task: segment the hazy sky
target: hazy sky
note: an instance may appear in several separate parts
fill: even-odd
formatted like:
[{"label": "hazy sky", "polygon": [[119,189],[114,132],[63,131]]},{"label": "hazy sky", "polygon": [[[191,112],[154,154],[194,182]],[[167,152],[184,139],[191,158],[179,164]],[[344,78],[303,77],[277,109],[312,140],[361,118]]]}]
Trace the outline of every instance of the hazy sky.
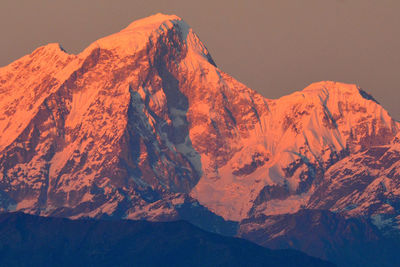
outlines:
[{"label": "hazy sky", "polygon": [[364,89],[372,94],[396,119],[400,119],[400,0],[256,0],[252,1],[216,0],[191,1],[187,0],[72,0],[66,1],[44,0],[0,0],[0,66],[6,65],[18,58],[33,51],[36,47],[52,42],[59,42],[68,52],[78,53],[98,38],[119,31],[134,20],[159,12],[178,15],[191,25],[206,45],[220,68],[242,82],[269,98],[276,98],[303,88],[314,81],[331,80],[358,84]]}]

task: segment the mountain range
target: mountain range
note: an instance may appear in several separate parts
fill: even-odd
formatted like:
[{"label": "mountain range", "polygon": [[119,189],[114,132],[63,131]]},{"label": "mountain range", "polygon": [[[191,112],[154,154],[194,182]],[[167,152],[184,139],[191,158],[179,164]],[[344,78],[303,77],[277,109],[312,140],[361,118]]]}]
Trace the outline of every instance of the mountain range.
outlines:
[{"label": "mountain range", "polygon": [[119,32],[96,41],[79,54],[69,54],[58,44],[46,45],[0,69],[0,210],[4,212],[20,211],[34,215],[71,218],[124,219],[158,221],[186,220],[206,230],[226,235],[243,237],[267,247],[280,248],[295,248],[341,265],[382,263],[383,254],[389,267],[397,260],[393,247],[399,239],[400,207],[400,124],[367,92],[355,85],[329,81],[314,83],[302,90],[278,99],[268,99],[247,87],[219,69],[205,46],[191,28],[180,17],[158,14],[135,22]]}]

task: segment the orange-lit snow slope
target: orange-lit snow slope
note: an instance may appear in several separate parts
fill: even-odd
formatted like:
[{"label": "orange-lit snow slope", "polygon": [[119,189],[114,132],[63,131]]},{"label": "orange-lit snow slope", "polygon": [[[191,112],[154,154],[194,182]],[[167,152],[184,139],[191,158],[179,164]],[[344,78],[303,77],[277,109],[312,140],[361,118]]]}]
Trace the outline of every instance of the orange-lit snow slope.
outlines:
[{"label": "orange-lit snow slope", "polygon": [[50,44],[0,69],[0,209],[17,210],[44,215],[55,215],[75,218],[84,216],[97,217],[105,215],[136,219],[165,220],[179,217],[177,210],[186,203],[195,206],[201,205],[223,218],[236,221],[258,214],[272,215],[297,212],[300,208],[326,209],[345,213],[350,216],[390,213],[399,220],[400,213],[392,203],[400,200],[400,125],[369,95],[355,85],[327,81],[313,84],[303,90],[276,100],[267,99],[237,81],[216,67],[208,51],[190,27],[179,17],[158,14],[133,23],[120,32],[96,41],[78,55],[67,54],[58,44]]}]

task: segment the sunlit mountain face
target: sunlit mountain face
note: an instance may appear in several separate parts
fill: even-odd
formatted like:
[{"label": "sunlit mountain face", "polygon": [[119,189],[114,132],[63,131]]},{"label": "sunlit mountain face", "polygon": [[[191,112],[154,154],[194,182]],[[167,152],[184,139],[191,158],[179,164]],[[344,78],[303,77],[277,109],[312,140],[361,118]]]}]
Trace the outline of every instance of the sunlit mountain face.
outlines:
[{"label": "sunlit mountain face", "polygon": [[[267,99],[234,79],[218,68],[207,49],[190,27],[180,17],[159,14],[134,22],[120,32],[96,41],[78,55],[68,54],[57,44],[49,44],[0,69],[0,208],[3,212],[20,211],[34,215],[71,218],[102,218],[165,221],[184,219],[208,231],[247,238],[264,246],[276,248],[295,248],[316,256],[345,264],[348,251],[354,250],[354,263],[374,264],[360,256],[379,247],[385,251],[375,255],[385,255],[388,264],[394,262],[393,244],[398,240],[400,213],[400,126],[374,98],[356,85],[327,81],[312,84],[305,89],[279,99]],[[349,246],[340,251],[345,243]]]}]

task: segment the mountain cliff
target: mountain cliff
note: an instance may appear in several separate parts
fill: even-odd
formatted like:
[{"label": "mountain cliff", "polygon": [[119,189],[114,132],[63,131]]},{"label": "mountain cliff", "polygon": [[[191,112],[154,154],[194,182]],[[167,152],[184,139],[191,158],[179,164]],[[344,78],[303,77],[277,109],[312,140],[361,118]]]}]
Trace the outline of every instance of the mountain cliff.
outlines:
[{"label": "mountain cliff", "polygon": [[[326,81],[313,84],[303,90],[279,99],[267,99],[234,79],[219,69],[205,46],[189,26],[180,17],[158,14],[135,22],[119,32],[96,41],[78,55],[67,54],[58,44],[50,44],[0,69],[0,208],[4,211],[21,211],[37,215],[75,218],[86,217],[112,217],[161,221],[185,218],[200,226],[222,233],[227,220],[230,227],[229,234],[235,232],[235,224],[245,221],[247,226],[241,226],[240,231],[262,229],[268,224],[265,218],[307,210],[327,210],[348,218],[362,217],[387,233],[398,230],[400,217],[400,126],[373,97],[355,85]],[[199,211],[211,218],[206,222],[200,222]]]}]

